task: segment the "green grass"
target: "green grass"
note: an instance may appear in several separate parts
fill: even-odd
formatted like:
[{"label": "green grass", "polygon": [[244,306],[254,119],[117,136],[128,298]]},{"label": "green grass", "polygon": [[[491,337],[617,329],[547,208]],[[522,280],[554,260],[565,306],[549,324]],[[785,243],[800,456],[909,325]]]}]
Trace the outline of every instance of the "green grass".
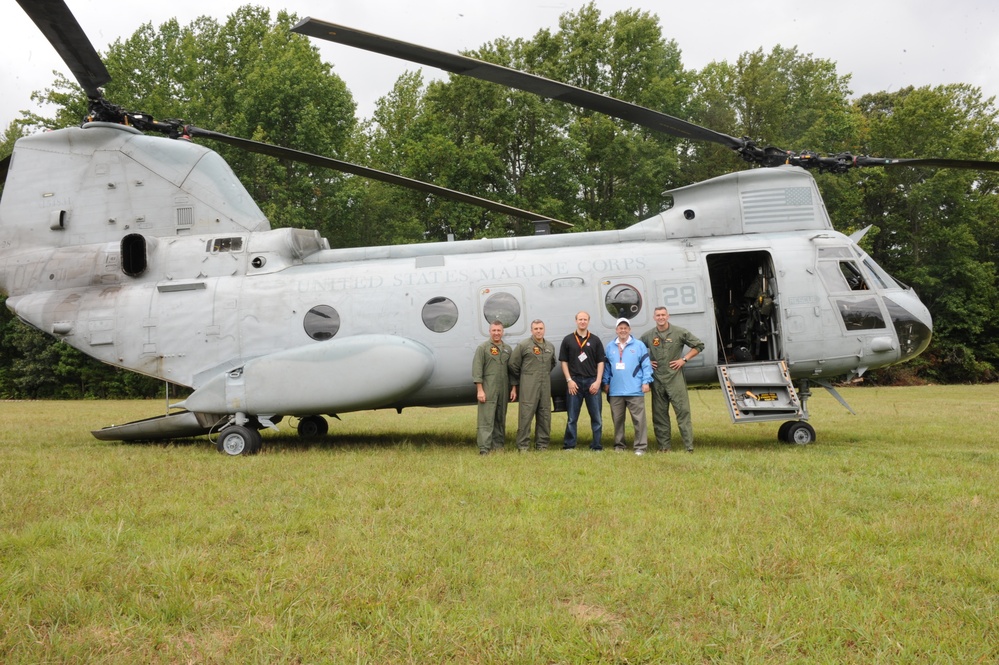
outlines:
[{"label": "green grass", "polygon": [[[732,426],[718,390],[692,392],[698,451],[641,457],[603,452],[476,455],[472,408],[348,414],[333,422],[327,443],[301,443],[284,422],[256,457],[227,458],[204,440],[176,445],[109,444],[92,439],[88,430],[163,412],[163,402],[2,402],[3,440],[0,457],[0,661],[6,663],[68,662],[653,663],[663,662],[992,663],[999,661],[999,551],[999,449],[995,429],[999,385],[842,390],[859,415],[852,416],[822,390],[809,403],[819,442],[805,447],[776,444],[776,424]],[[559,444],[565,414],[556,414],[553,429]]]}]

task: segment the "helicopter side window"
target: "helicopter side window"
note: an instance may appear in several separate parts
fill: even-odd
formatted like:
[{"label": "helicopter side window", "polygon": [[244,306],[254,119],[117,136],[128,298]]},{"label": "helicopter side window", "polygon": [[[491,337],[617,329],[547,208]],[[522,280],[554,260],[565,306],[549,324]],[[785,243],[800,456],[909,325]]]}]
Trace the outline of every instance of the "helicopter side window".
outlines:
[{"label": "helicopter side window", "polygon": [[422,319],[426,327],[433,332],[441,333],[446,332],[452,329],[456,323],[458,318],[458,309],[454,302],[445,297],[436,297],[429,300],[424,306],[422,312]]},{"label": "helicopter side window", "polygon": [[208,241],[207,251],[211,253],[230,252],[242,252],[243,242],[243,237],[224,237],[222,238],[215,238]]},{"label": "helicopter side window", "polygon": [[504,292],[498,292],[489,296],[486,300],[483,306],[483,310],[484,316],[487,322],[500,321],[506,329],[511,327],[519,320],[521,313],[521,308],[520,304],[512,294]]},{"label": "helicopter side window", "polygon": [[315,340],[320,341],[331,339],[338,332],[340,325],[340,317],[337,311],[333,307],[326,305],[317,305],[308,311],[305,316],[303,323],[305,330],[309,337]]},{"label": "helicopter side window", "polygon": [[608,312],[615,318],[626,318],[631,319],[637,316],[641,312],[642,306],[642,297],[638,290],[633,286],[626,284],[621,284],[613,287],[608,291],[605,297],[605,306]]}]

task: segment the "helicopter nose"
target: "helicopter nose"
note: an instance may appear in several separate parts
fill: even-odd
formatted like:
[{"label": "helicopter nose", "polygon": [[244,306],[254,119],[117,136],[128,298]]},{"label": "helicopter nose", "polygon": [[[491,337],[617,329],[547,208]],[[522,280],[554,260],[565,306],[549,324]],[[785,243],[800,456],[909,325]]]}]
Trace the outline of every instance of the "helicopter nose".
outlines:
[{"label": "helicopter nose", "polygon": [[900,362],[917,356],[927,348],[932,338],[932,318],[927,308],[919,299],[912,289],[885,297],[886,304],[900,344]]}]

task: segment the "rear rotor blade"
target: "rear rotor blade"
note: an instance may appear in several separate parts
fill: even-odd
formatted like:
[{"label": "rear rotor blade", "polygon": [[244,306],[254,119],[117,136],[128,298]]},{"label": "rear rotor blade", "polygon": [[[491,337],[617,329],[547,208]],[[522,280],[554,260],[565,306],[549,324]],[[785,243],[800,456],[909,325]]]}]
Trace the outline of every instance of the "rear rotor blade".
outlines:
[{"label": "rear rotor blade", "polygon": [[294,32],[437,68],[457,74],[492,82],[561,101],[628,121],[641,126],[681,138],[713,142],[734,149],[744,146],[744,141],[668,115],[621,100],[542,77],[460,55],[447,53],[311,18],[305,18],[292,28]]},{"label": "rear rotor blade", "polygon": [[564,227],[572,227],[570,223],[504,204],[406,177],[311,153],[232,136],[191,126],[184,127],[190,136],[208,138],[239,147],[248,151],[336,170],[416,190],[531,221],[546,221]]},{"label": "rear rotor blade", "polygon": [[110,81],[111,77],[90,41],[63,0],[17,0],[23,9],[57,51],[89,98],[93,100],[102,96],[99,88]]}]

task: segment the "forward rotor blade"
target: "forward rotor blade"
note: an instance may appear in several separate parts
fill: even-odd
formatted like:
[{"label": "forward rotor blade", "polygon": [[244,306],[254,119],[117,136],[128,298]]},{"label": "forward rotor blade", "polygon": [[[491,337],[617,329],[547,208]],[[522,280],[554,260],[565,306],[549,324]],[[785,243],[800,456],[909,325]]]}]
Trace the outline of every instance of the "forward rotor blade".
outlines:
[{"label": "forward rotor blade", "polygon": [[538,76],[464,56],[439,51],[307,17],[292,28],[294,32],[437,68],[457,74],[488,81],[572,104],[631,122],[635,124],[681,138],[714,142],[733,149],[738,149],[744,145],[744,141],[668,115],[624,101]]},{"label": "forward rotor blade", "polygon": [[765,166],[792,164],[805,168],[841,173],[856,167],[893,166],[952,168],[980,170],[999,170],[999,163],[987,161],[937,158],[925,159],[898,159],[869,157],[844,154],[828,157],[809,152],[797,153],[771,147],[761,147],[748,138],[737,138],[634,104],[534,75],[468,57],[439,51],[312,18],[305,18],[292,28],[294,32],[440,69],[457,74],[492,82],[576,105],[680,138],[712,142],[732,149],[748,162]]},{"label": "forward rotor blade", "polygon": [[348,173],[416,190],[531,221],[546,221],[568,229],[572,224],[536,213],[425,182],[343,161],[306,152],[228,135],[187,125],[185,129],[190,136],[208,138],[239,147],[248,151],[291,160]]},{"label": "forward rotor blade", "polygon": [[101,97],[100,87],[109,82],[111,77],[93,46],[76,19],[62,0],[17,0],[23,9],[59,54],[89,98],[94,99]]}]

